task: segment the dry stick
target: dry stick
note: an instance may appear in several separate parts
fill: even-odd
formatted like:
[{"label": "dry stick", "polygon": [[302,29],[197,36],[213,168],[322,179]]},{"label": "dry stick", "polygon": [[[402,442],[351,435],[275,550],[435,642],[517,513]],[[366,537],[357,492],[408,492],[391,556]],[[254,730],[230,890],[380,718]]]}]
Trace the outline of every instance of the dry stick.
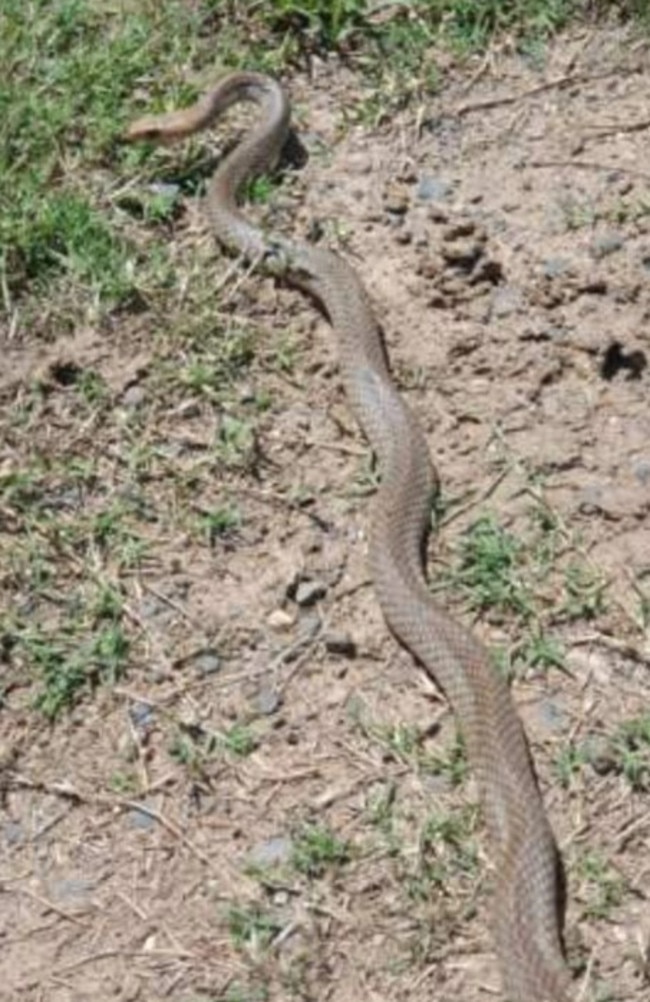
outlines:
[{"label": "dry stick", "polygon": [[512,104],[555,88],[561,88],[571,83],[583,82],[589,78],[581,74],[567,74],[536,86],[519,94],[489,99],[461,105],[455,109],[452,114],[459,117],[478,111],[482,111]]},{"label": "dry stick", "polygon": [[303,516],[315,524],[325,532],[330,531],[331,527],[326,520],[297,501],[287,497],[275,491],[268,493],[244,487],[238,489],[238,494],[248,497],[259,502],[271,505],[275,507],[286,508]]},{"label": "dry stick", "polygon": [[184,832],[164,815],[158,811],[140,802],[119,798],[97,797],[97,802],[109,806],[117,806],[123,809],[128,809],[138,811],[150,817],[164,827],[188,849],[192,854],[209,868],[213,867],[212,861],[186,836]]},{"label": "dry stick", "polygon": [[646,653],[630,642],[620,641],[615,638],[599,632],[594,632],[583,636],[572,638],[570,642],[571,646],[585,646],[594,644],[599,645],[628,657],[638,663],[646,666],[650,666],[650,653]]},{"label": "dry stick", "polygon": [[50,900],[26,888],[18,887],[14,889],[14,893],[18,893],[30,898],[37,903],[41,905],[48,911],[50,911],[71,922],[85,928],[89,928],[89,923],[86,922],[60,907]]},{"label": "dry stick", "polygon": [[585,83],[606,78],[613,75],[630,75],[637,71],[634,67],[623,71],[620,67],[591,75],[581,73],[565,74],[515,95],[510,95],[461,105],[452,111],[450,115],[460,117],[476,111],[482,111],[503,106],[510,105],[556,88],[561,88],[574,83]]},{"label": "dry stick", "polygon": [[512,465],[506,465],[486,487],[483,491],[478,493],[467,502],[447,514],[441,518],[438,524],[439,529],[445,527],[450,523],[464,514],[482,504],[493,494],[502,482],[512,471]]},{"label": "dry stick", "polygon": [[100,795],[90,796],[81,793],[73,787],[59,786],[31,780],[26,777],[18,775],[12,778],[11,782],[13,786],[26,789],[31,789],[65,798],[80,804],[100,806],[123,810],[133,810],[138,811],[150,817],[166,829],[198,859],[210,869],[215,869],[214,864],[211,859],[202,852],[177,825],[160,812],[139,801],[118,797],[112,797]]},{"label": "dry stick", "polygon": [[612,123],[608,125],[588,125],[587,127],[591,132],[595,133],[595,138],[604,138],[613,135],[643,131],[650,128],[650,119],[646,119],[640,121],[622,124],[618,124]]},{"label": "dry stick", "polygon": [[643,179],[650,182],[650,174],[632,169],[621,165],[600,163],[595,161],[550,159],[551,160],[535,160],[529,161],[525,166],[536,168],[571,168],[611,172],[625,174]]},{"label": "dry stick", "polygon": [[152,594],[162,602],[178,613],[193,627],[198,630],[201,630],[201,625],[184,607],[181,603],[164,594],[165,593],[156,588],[148,582],[144,582],[143,585],[144,590]]}]

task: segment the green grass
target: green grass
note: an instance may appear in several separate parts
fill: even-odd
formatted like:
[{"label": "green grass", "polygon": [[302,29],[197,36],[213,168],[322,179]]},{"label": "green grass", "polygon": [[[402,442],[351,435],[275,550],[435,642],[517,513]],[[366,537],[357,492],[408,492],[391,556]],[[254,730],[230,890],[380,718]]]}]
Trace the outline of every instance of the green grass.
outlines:
[{"label": "green grass", "polygon": [[451,576],[455,587],[466,596],[470,608],[479,611],[490,609],[503,613],[513,613],[527,619],[532,615],[533,607],[530,585],[524,578],[523,565],[527,557],[527,550],[523,541],[497,523],[494,517],[486,515],[477,520],[461,538],[458,549],[458,559]]},{"label": "green grass", "polygon": [[[278,72],[314,53],[339,52],[359,71],[359,93],[349,99],[367,117],[381,117],[400,104],[438,86],[434,49],[443,42],[465,51],[486,46],[494,36],[504,32],[523,42],[546,38],[585,7],[574,0],[414,0],[380,17],[368,0],[275,0],[267,5],[245,0],[225,4],[209,0],[103,6],[91,0],[5,0],[0,11],[0,61],[7,69],[0,84],[0,274],[4,314],[21,329],[49,337],[120,310],[139,308],[154,295],[164,300],[175,280],[163,233],[181,209],[180,194],[200,187],[209,155],[202,139],[174,153],[123,147],[116,141],[128,119],[142,111],[176,107],[195,98],[200,88],[228,67],[248,66]],[[273,195],[273,180],[264,178],[255,182],[252,195],[263,202]],[[151,232],[147,249],[133,216]],[[643,14],[643,3],[625,5],[629,14]],[[132,184],[149,178],[152,184]]]},{"label": "green grass", "polygon": [[[243,984],[237,979],[227,987],[224,994],[220,996],[219,1002],[268,1002],[269,994],[267,987],[260,984]],[[203,998],[196,1002],[205,1002],[207,1001]]]},{"label": "green grass", "polygon": [[525,516],[518,519],[516,531],[499,523],[495,514],[486,513],[468,526],[455,543],[451,561],[434,579],[434,590],[447,589],[459,596],[468,610],[500,624],[506,624],[511,637],[511,644],[493,652],[497,666],[506,676],[529,670],[566,669],[566,657],[563,644],[554,632],[559,626],[576,621],[595,621],[607,611],[607,581],[588,561],[582,552],[578,536],[569,532],[545,502],[538,487],[532,484],[529,490],[532,502]]},{"label": "green grass", "polygon": [[474,808],[468,808],[453,815],[449,815],[436,812],[430,814],[423,826],[420,837],[417,872],[411,879],[411,894],[416,897],[422,895],[426,898],[432,886],[446,887],[453,875],[460,872],[474,877],[478,869],[478,854],[477,847],[472,837],[477,825],[478,811]]},{"label": "green grass", "polygon": [[51,720],[74,708],[82,698],[93,692],[98,685],[112,686],[123,676],[127,668],[131,644],[122,620],[122,601],[120,596],[110,588],[101,588],[94,594],[75,594],[69,597],[56,629],[46,629],[23,616],[7,617],[0,621],[0,636],[5,655],[11,654],[12,662],[25,666],[35,680],[33,705]]},{"label": "green grass", "polygon": [[[420,102],[441,84],[434,52],[441,43],[461,52],[477,51],[505,31],[523,51],[540,45],[580,5],[560,2],[414,2],[381,7],[367,0],[251,2],[207,0],[100,5],[96,0],[4,0],[0,11],[0,214],[0,324],[36,355],[42,340],[57,341],[57,349],[3,401],[4,432],[11,461],[0,474],[1,705],[14,712],[33,708],[49,722],[83,714],[85,704],[132,674],[128,688],[161,685],[156,724],[175,770],[198,798],[221,774],[241,770],[262,739],[247,715],[189,727],[176,718],[179,692],[203,713],[203,679],[195,680],[185,645],[213,647],[228,660],[227,643],[212,622],[190,622],[183,591],[195,559],[220,575],[222,554],[257,537],[261,522],[248,521],[247,496],[232,489],[258,472],[280,382],[300,377],[300,347],[289,331],[277,334],[270,348],[216,286],[213,243],[195,238],[187,198],[201,193],[212,164],[215,145],[203,136],[173,150],[124,147],[117,140],[125,124],[140,113],[185,105],[229,67],[249,66],[286,76],[318,55],[343,59],[356,81],[342,101],[341,120],[378,121],[409,102]],[[515,527],[489,515],[476,521],[459,543],[446,584],[474,614],[497,620],[511,640],[502,657],[506,671],[562,669],[565,654],[553,628],[575,620],[596,620],[606,610],[606,584],[591,569],[548,509],[538,504]],[[454,816],[425,808],[415,823],[416,844],[408,857],[403,832],[413,830],[412,803],[401,802],[401,780],[390,778],[367,802],[373,838],[390,857],[410,910],[420,904],[430,923],[431,894],[450,897],[449,887],[477,882],[476,812],[472,806]],[[449,787],[464,783],[468,762],[458,737],[433,755],[426,730],[395,724],[365,727],[372,750],[400,775],[405,764],[424,785],[441,774]],[[335,886],[362,851],[322,823],[295,832],[288,876],[319,899],[328,877]],[[232,941],[254,970],[287,924],[265,901],[234,905],[224,920]],[[636,718],[613,735],[617,768],[635,791],[646,792],[649,774],[647,721]],[[607,915],[621,892],[615,874],[592,860],[582,868],[588,915]],[[134,796],[146,780],[146,755],[111,773],[105,782],[116,795]],[[261,1002],[272,993],[253,979],[222,989],[223,1002]],[[557,763],[560,780],[569,786],[585,763],[581,751],[571,747]],[[246,194],[263,209],[276,200],[276,181],[264,176]],[[168,620],[142,610],[150,585],[169,596]],[[358,492],[374,491],[378,473],[367,466],[359,473]],[[645,203],[618,206],[619,222],[648,213]],[[337,220],[325,220],[324,233],[342,244],[347,236]],[[142,391],[137,407],[124,403],[125,386]],[[640,617],[650,622],[650,599],[640,591]],[[100,343],[87,358],[84,336],[91,332]]]},{"label": "green grass", "polygon": [[209,731],[199,727],[181,725],[170,745],[169,753],[172,758],[196,775],[202,775],[210,761],[228,759],[233,760],[246,758],[259,746],[259,738],[248,724],[239,722],[220,732]]},{"label": "green grass", "polygon": [[[207,2],[191,5],[174,0],[163,5],[143,3],[106,9],[90,0],[29,0],[6,0],[0,12],[0,61],[12,71],[4,74],[0,90],[0,263],[5,311],[33,321],[29,304],[42,303],[54,294],[52,313],[39,323],[48,335],[58,323],[71,330],[84,321],[137,303],[143,288],[169,279],[163,266],[157,276],[154,264],[164,265],[164,243],[160,242],[157,255],[141,254],[120,205],[136,210],[119,183],[138,170],[147,153],[121,147],[115,142],[144,85],[154,106],[159,85],[166,102],[183,103],[196,97],[197,89],[183,80],[178,67],[206,64],[214,53],[207,27],[215,21],[215,5]],[[259,65],[263,48],[245,45],[243,25],[239,32],[221,32],[223,64],[233,66],[250,59]],[[172,215],[178,199],[174,187],[149,196],[141,210],[148,223],[165,223]]]},{"label": "green grass", "polygon": [[[239,545],[245,514],[224,492],[209,491],[208,479],[256,475],[262,461],[261,430],[273,414],[274,400],[258,372],[290,376],[297,369],[299,348],[289,334],[275,338],[272,349],[259,348],[254,331],[220,305],[219,294],[205,277],[215,268],[211,241],[183,240],[188,195],[201,192],[214,150],[204,136],[171,151],[125,146],[117,142],[126,123],[144,111],[175,107],[193,100],[203,87],[228,68],[244,66],[285,73],[317,52],[338,54],[358,76],[343,115],[377,117],[437,87],[435,48],[443,43],[468,52],[504,32],[524,46],[559,28],[580,3],[415,1],[377,15],[376,6],[364,0],[281,0],[268,4],[208,0],[100,6],[93,0],[5,0],[0,9],[0,60],[7,69],[0,84],[0,323],[29,345],[91,330],[110,340],[125,328],[124,358],[131,357],[131,329],[144,329],[151,359],[136,381],[143,400],[129,410],[99,361],[61,361],[26,381],[4,411],[7,433],[25,444],[19,463],[0,478],[0,498],[11,527],[0,550],[10,595],[20,593],[28,615],[3,616],[5,642],[38,682],[37,706],[54,717],[128,669],[128,647],[139,633],[122,613],[96,622],[88,611],[98,588],[122,594],[121,578],[142,572],[168,534],[182,529],[198,546]],[[537,520],[521,537],[489,515],[477,521],[463,538],[447,581],[473,612],[513,621],[513,641],[503,655],[505,670],[562,668],[564,653],[551,628],[556,622],[598,618],[605,608],[605,584],[582,562],[558,561],[562,531],[544,523],[538,506]],[[163,402],[185,419],[194,409],[203,423],[216,413],[211,440],[174,451],[157,425]],[[462,752],[435,761],[399,731],[381,736],[396,756],[425,771],[446,771],[460,781],[465,767]],[[252,185],[249,195],[263,204],[275,199],[275,179],[264,177]],[[357,490],[374,490],[377,472],[363,468]],[[43,447],[38,430],[51,424],[59,430]],[[69,602],[51,602],[54,594],[73,596]],[[640,599],[641,616],[647,620],[647,599]],[[641,13],[639,5],[630,4],[625,13]],[[253,386],[238,398],[244,380]]]}]

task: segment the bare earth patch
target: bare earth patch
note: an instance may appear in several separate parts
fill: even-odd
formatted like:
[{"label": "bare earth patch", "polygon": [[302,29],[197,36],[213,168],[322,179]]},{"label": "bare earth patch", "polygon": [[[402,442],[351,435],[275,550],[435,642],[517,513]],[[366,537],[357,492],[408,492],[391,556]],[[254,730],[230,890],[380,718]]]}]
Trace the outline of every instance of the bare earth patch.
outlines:
[{"label": "bare earth patch", "polygon": [[[39,345],[25,333],[7,344],[0,382],[3,429],[0,463],[3,475],[49,463],[48,474],[16,485],[0,510],[2,597],[46,635],[94,585],[105,598],[94,623],[105,623],[107,582],[122,594],[129,671],[49,723],[31,704],[41,691],[34,646],[8,642],[1,668],[0,997],[19,1000],[332,1000],[480,1001],[501,998],[490,933],[490,872],[473,788],[445,701],[387,634],[365,571],[365,535],[375,471],[338,387],[335,338],[299,295],[238,271],[218,254],[195,203],[187,202],[169,238],[203,256],[192,280],[214,312],[214,330],[248,358],[232,379],[228,400],[214,393],[190,357],[198,334],[171,343],[155,311],[115,316],[110,327]],[[450,67],[443,91],[419,110],[380,128],[341,127],[341,98],[355,81],[324,65],[290,85],[309,162],[273,192],[267,223],[299,235],[325,234],[359,270],[382,320],[397,380],[425,427],[442,483],[441,526],[430,547],[432,585],[508,664],[567,876],[566,938],[570,963],[594,1000],[641,1001],[650,990],[648,751],[650,684],[650,419],[649,408],[650,145],[648,47],[610,29],[567,37],[554,44],[542,71],[504,53],[460,74]],[[459,547],[480,518],[532,548],[522,610],[495,606],[475,615],[476,585],[463,580]],[[92,551],[74,549],[80,522],[102,515]],[[51,578],[32,605],[23,562]],[[101,380],[101,395],[79,377],[88,371]]]}]

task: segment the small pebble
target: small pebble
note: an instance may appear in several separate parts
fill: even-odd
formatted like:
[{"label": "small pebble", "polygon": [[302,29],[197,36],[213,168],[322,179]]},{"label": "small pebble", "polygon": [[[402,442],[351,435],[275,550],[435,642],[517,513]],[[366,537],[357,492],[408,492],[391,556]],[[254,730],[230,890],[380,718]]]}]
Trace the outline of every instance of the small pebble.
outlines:
[{"label": "small pebble", "polygon": [[467,272],[472,269],[482,254],[482,249],[479,243],[474,240],[464,239],[460,239],[452,243],[445,244],[441,249],[442,255],[446,262]]},{"label": "small pebble", "polygon": [[567,720],[566,713],[554,701],[545,698],[540,703],[538,709],[538,714],[540,722],[550,731],[561,731],[567,727]]},{"label": "small pebble", "polygon": [[383,196],[384,211],[397,215],[404,215],[408,211],[409,203],[409,196],[407,191],[401,186],[395,184],[391,184],[386,187]]},{"label": "small pebble", "polygon": [[131,827],[139,829],[144,831],[152,829],[156,823],[154,818],[144,810],[135,807],[128,812],[128,817]]},{"label": "small pebble", "polygon": [[55,901],[63,901],[73,899],[86,899],[94,888],[93,884],[90,880],[82,878],[69,878],[56,881],[51,884],[49,890],[52,897]]},{"label": "small pebble", "polygon": [[282,696],[272,686],[262,684],[258,690],[255,699],[255,706],[260,715],[269,716],[275,713],[282,706]]},{"label": "small pebble", "polygon": [[220,671],[222,666],[222,662],[220,657],[217,652],[211,649],[207,649],[200,652],[192,658],[194,667],[197,673],[203,677],[211,675]]},{"label": "small pebble", "polygon": [[313,605],[326,596],[327,590],[327,586],[323,581],[317,580],[311,581],[301,581],[298,585],[295,592],[295,600],[298,606],[303,607],[308,607]]},{"label": "small pebble", "polygon": [[566,274],[571,271],[571,264],[568,259],[561,257],[551,257],[543,261],[542,268],[544,277],[550,279],[559,277]]},{"label": "small pebble", "polygon": [[260,867],[276,866],[288,862],[293,850],[293,844],[291,839],[285,836],[276,836],[260,843],[251,850],[247,857],[249,865]]},{"label": "small pebble", "polygon": [[522,299],[520,291],[515,287],[507,285],[493,290],[490,311],[490,316],[494,318],[503,318],[508,316],[521,310],[522,306]]},{"label": "small pebble", "polygon": [[145,729],[153,725],[154,719],[154,712],[152,706],[147,703],[139,701],[133,704],[129,711],[130,717],[134,726],[139,729]]},{"label": "small pebble", "polygon": [[596,237],[592,240],[590,248],[591,255],[596,259],[600,259],[620,249],[624,243],[623,235],[614,231],[612,231]]},{"label": "small pebble", "polygon": [[295,622],[295,617],[287,611],[278,607],[270,612],[266,621],[268,626],[275,631],[281,632],[291,628]]},{"label": "small pebble", "polygon": [[5,844],[10,847],[22,844],[25,840],[25,833],[21,823],[10,821],[4,827],[3,832]]},{"label": "small pebble", "polygon": [[139,384],[133,384],[126,389],[121,398],[121,404],[128,409],[135,409],[143,404],[145,400],[145,391]]}]

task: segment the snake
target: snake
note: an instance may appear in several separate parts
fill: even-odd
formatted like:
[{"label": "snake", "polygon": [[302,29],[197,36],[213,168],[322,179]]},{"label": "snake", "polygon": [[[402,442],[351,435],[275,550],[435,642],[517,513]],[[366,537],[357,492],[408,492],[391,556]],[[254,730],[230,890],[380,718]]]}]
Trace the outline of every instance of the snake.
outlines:
[{"label": "snake", "polygon": [[354,268],[340,255],[323,247],[268,232],[248,219],[241,207],[242,189],[251,179],[276,168],[290,131],[290,101],[281,83],[266,75],[246,70],[229,73],[191,107],[138,118],[122,136],[127,142],[174,143],[214,124],[231,106],[245,101],[258,107],[257,120],[219,164],[207,184],[206,205],[214,235],[226,252],[246,260],[249,267],[295,288],[315,303],[333,328],[337,341],[339,370],[348,403],[378,462],[380,481],[370,517],[367,560],[374,591],[390,631],[444,693],[454,713],[477,784],[494,874],[491,902],[493,939],[505,997],[511,1002],[571,1002],[571,975],[563,952],[561,872],[557,847],[543,804],[527,740],[506,679],[496,669],[483,645],[433,598],[426,572],[425,545],[431,523],[431,504],[439,483],[423,428],[392,380],[383,333],[367,292]]}]

